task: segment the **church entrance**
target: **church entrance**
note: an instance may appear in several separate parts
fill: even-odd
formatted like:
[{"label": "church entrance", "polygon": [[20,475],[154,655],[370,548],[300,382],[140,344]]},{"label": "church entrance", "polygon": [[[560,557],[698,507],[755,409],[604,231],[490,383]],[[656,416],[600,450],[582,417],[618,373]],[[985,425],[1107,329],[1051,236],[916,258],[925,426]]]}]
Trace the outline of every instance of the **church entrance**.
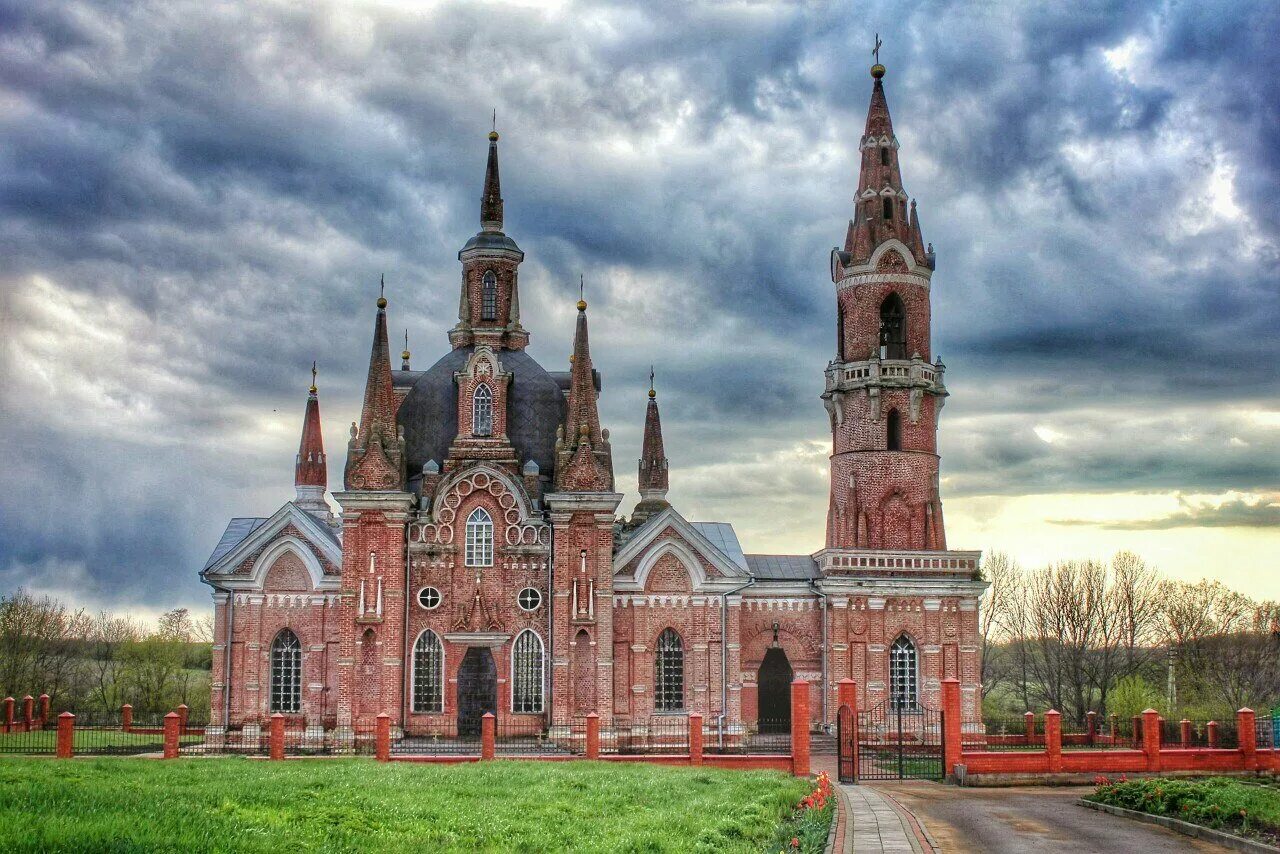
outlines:
[{"label": "church entrance", "polygon": [[481,731],[481,718],[487,712],[497,715],[497,668],[490,649],[486,647],[469,647],[458,670],[457,679],[458,713],[457,723],[459,736],[478,736]]},{"label": "church entrance", "polygon": [[790,686],[793,679],[793,672],[785,652],[781,647],[772,647],[767,650],[758,672],[758,729],[760,733],[790,733],[791,721]]}]

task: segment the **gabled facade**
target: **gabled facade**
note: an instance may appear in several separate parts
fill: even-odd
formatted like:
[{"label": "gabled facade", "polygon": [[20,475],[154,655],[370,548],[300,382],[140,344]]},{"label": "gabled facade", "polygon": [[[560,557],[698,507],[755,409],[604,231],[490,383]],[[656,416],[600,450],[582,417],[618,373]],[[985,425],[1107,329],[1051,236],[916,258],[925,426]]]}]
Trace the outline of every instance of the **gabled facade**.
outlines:
[{"label": "gabled facade", "polygon": [[670,481],[656,390],[650,384],[637,477],[641,499],[628,519],[619,516],[611,443],[596,406],[603,382],[592,361],[586,301],[579,300],[568,370],[548,371],[529,356],[519,304],[519,269],[525,254],[504,229],[497,132],[490,134],[478,232],[462,247],[458,320],[448,334],[449,350],[427,370],[412,370],[407,334],[399,371],[391,365],[386,297],[378,298],[362,413],[351,429],[336,519],[324,498],[327,473],[314,380],[297,461],[296,498],[269,519],[234,519],[201,575],[215,590],[214,726],[254,726],[276,710],[321,727],[368,727],[379,713],[389,714],[398,733],[475,733],[485,711],[536,728],[565,728],[592,712],[605,730],[641,726],[657,717],[699,712],[716,732],[789,727],[789,684],[795,676],[813,683],[813,724],[831,723],[838,680],[855,678],[863,705],[937,706],[941,678],[960,677],[967,713],[978,709],[977,614],[979,553],[947,550],[939,489],[936,423],[946,394],[941,361],[930,362],[930,290],[935,262],[901,182],[897,147],[878,65],[868,115],[854,218],[831,264],[836,300],[836,356],[827,367],[823,395],[832,434],[830,505],[825,546],[809,555],[745,555],[731,524],[691,522],[666,499]]}]

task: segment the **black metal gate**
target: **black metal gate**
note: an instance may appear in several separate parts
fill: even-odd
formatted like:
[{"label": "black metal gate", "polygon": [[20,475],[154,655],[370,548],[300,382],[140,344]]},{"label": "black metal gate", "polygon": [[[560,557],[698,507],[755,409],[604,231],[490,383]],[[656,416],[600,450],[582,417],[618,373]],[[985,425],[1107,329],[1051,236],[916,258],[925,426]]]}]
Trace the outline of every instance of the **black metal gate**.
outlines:
[{"label": "black metal gate", "polygon": [[855,716],[842,707],[838,720],[838,738],[841,782],[846,782],[846,760],[852,775],[852,781],[918,779],[939,780],[943,778],[942,712],[921,706],[897,704],[886,701],[870,709],[856,713],[856,728],[846,738],[844,725],[846,717],[851,719]]},{"label": "black metal gate", "polygon": [[850,707],[846,704],[840,706],[837,716],[838,781],[843,784],[856,783],[856,733],[854,715]]}]

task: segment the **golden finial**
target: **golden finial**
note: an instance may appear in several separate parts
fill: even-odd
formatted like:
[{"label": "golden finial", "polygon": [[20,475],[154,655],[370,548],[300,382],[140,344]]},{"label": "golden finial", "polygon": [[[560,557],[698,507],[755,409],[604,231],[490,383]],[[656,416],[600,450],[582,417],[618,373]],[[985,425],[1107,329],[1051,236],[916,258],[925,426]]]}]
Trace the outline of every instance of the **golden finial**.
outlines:
[{"label": "golden finial", "polygon": [[407,361],[411,357],[408,340],[408,331],[406,328],[404,335],[404,349],[402,352],[402,359]]},{"label": "golden finial", "polygon": [[872,52],[875,61],[870,71],[872,77],[878,80],[882,78],[885,74],[886,70],[884,65],[880,63],[879,54],[881,48],[883,44],[877,32],[875,38],[875,45]]},{"label": "golden finial", "polygon": [[648,397],[652,399],[656,398],[656,392],[654,386],[654,372],[652,364],[649,375],[650,385],[648,393]]},{"label": "golden finial", "polygon": [[587,304],[584,298],[584,279],[583,274],[580,274],[580,298],[577,304],[577,309],[580,311],[585,311]]},{"label": "golden finial", "polygon": [[380,295],[377,301],[377,305],[379,309],[384,309],[387,305],[387,301],[385,297],[385,274],[382,274],[380,282]]},{"label": "golden finial", "polygon": [[313,359],[313,363],[311,371],[312,375],[312,382],[309,391],[312,394],[317,393],[317,387],[316,383],[317,371],[316,363]]}]

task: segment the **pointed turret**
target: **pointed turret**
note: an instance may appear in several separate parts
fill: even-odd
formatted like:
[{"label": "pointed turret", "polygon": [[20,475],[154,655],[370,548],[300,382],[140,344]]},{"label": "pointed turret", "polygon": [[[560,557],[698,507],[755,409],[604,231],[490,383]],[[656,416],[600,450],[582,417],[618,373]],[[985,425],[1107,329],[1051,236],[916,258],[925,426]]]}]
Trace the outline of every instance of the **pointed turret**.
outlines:
[{"label": "pointed turret", "polygon": [[403,488],[405,477],[404,442],[399,434],[395,419],[396,401],[393,389],[386,315],[387,300],[381,295],[377,303],[373,343],[359,428],[353,423],[344,480],[348,490],[399,490]]},{"label": "pointed turret", "polygon": [[503,224],[503,201],[501,195],[499,172],[497,143],[499,136],[496,129],[489,134],[489,146],[481,209],[481,224],[484,231],[501,232]]},{"label": "pointed turret", "polygon": [[653,381],[653,373],[651,369],[641,457],[638,467],[639,489],[641,500],[633,512],[630,524],[635,526],[669,506],[666,496],[669,486],[668,460],[665,456],[659,411]]},{"label": "pointed turret", "polygon": [[600,428],[593,368],[589,349],[586,301],[581,298],[577,304],[578,313],[576,325],[564,428],[557,440],[556,488],[562,491],[612,491],[614,481],[611,454],[607,432]]},{"label": "pointed turret", "polygon": [[299,450],[295,462],[295,483],[296,495],[295,502],[301,509],[327,519],[329,515],[329,509],[324,499],[324,494],[327,489],[327,462],[323,447],[316,381],[316,366],[313,361],[312,380],[306,406]]}]

